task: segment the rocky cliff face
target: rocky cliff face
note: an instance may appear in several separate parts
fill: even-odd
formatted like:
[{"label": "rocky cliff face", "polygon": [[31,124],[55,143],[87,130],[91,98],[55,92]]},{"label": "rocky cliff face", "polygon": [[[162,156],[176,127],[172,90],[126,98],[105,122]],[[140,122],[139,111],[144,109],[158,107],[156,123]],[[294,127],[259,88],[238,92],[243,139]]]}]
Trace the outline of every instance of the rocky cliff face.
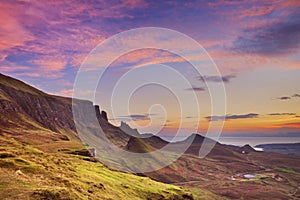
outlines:
[{"label": "rocky cliff face", "polygon": [[120,129],[128,135],[133,136],[138,136],[139,134],[138,130],[136,129],[131,128],[129,125],[122,121],[120,127]]},{"label": "rocky cliff face", "polygon": [[106,112],[102,110],[101,112],[101,116],[104,120],[108,121],[107,113]]},{"label": "rocky cliff face", "polygon": [[108,121],[107,113],[104,111],[102,110],[100,113],[100,109],[99,105],[95,105],[94,107],[95,109],[96,117],[97,119],[102,118],[106,121]]},{"label": "rocky cliff face", "polygon": [[[121,147],[125,147],[130,137],[127,135],[117,127],[111,125],[108,121],[107,112],[100,110],[98,105],[94,106],[92,102],[83,100],[78,100],[69,98],[56,96],[47,94],[13,78],[0,74],[0,112],[1,116],[0,121],[0,133],[4,131],[11,132],[6,130],[13,130],[17,128],[24,130],[37,130],[50,131],[63,134],[68,133],[76,134],[76,129],[73,115],[75,115],[78,122],[83,122],[83,124],[88,125],[89,121],[98,120],[107,137],[114,143]],[[72,111],[72,102],[76,109],[74,113]],[[90,115],[93,111],[96,115]]]},{"label": "rocky cliff face", "polygon": [[[23,118],[24,123],[27,121],[30,125],[30,121],[34,121],[41,126],[58,133],[61,129],[66,130],[71,130],[75,131],[75,127],[74,123],[72,119],[72,107],[71,100],[66,98],[52,96],[44,94],[45,95],[38,95],[25,91],[16,89],[12,87],[0,83],[0,89],[2,90],[2,94],[5,94],[6,99],[0,99],[0,113],[6,113],[6,117],[13,116],[19,118]],[[2,125],[10,125],[6,123]]]},{"label": "rocky cliff face", "polygon": [[[57,133],[68,132],[77,132],[73,118],[72,107],[72,99],[70,98],[61,97],[47,94],[32,87],[22,82],[4,75],[0,74],[0,114],[1,112],[0,127],[3,129],[14,128],[20,126],[23,128],[32,129],[47,129]],[[93,108],[92,102],[80,100],[76,100],[75,104],[79,104],[83,108]],[[100,117],[100,110],[98,114]]]}]

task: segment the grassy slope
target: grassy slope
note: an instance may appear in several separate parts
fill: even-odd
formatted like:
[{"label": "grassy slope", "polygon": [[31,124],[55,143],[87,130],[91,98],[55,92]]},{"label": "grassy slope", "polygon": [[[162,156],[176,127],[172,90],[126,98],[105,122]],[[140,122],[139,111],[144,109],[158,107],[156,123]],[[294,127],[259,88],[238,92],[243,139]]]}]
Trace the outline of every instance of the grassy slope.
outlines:
[{"label": "grassy slope", "polygon": [[4,85],[8,86],[21,91],[31,93],[31,94],[47,96],[47,94],[23,82],[16,79],[14,79],[8,76],[6,76],[0,73],[0,83]]},{"label": "grassy slope", "polygon": [[[148,199],[182,199],[190,194],[179,187],[156,182],[148,178],[136,176],[135,175],[112,171],[100,163],[91,161],[92,158],[58,152],[47,153],[10,137],[0,136],[0,197],[6,199],[89,199]],[[50,142],[49,148],[52,147]]]}]

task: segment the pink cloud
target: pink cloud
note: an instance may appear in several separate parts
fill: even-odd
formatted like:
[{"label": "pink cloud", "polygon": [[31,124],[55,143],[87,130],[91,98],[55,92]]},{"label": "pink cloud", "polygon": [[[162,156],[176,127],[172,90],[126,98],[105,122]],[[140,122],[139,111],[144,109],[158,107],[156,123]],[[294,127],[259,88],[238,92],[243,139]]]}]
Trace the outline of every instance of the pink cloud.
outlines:
[{"label": "pink cloud", "polygon": [[[41,76],[49,78],[57,78],[63,76],[62,70],[66,67],[67,63],[78,68],[88,52],[94,48],[99,42],[103,41],[108,34],[103,32],[100,28],[93,25],[81,23],[83,21],[92,17],[107,18],[120,18],[128,16],[127,11],[138,8],[145,8],[148,4],[142,0],[124,0],[117,4],[112,5],[106,1],[99,1],[97,5],[78,1],[75,5],[67,2],[55,1],[45,1],[31,1],[1,2],[0,7],[1,11],[0,16],[0,49],[1,55],[5,55],[20,52],[25,52],[28,54],[33,54],[37,53],[40,55],[33,58],[27,62],[36,65],[23,68],[23,73],[35,77],[36,73],[41,73]],[[1,56],[0,66],[7,71],[10,65],[9,71],[17,73],[21,68],[16,66],[12,61],[5,61],[5,56]]]},{"label": "pink cloud", "polygon": [[37,68],[36,70],[42,75],[49,78],[59,78],[63,76],[62,70],[65,68],[66,64],[66,62],[64,61],[54,60],[38,59],[40,60],[35,60],[33,63],[39,66]]},{"label": "pink cloud", "polygon": [[[34,66],[19,66],[13,63],[8,64],[8,61],[0,64],[1,69],[11,72],[24,70],[24,74],[35,76],[37,72],[46,77],[58,78],[64,75],[62,71],[69,65],[75,67],[79,67],[83,60],[94,47],[109,36],[110,34],[102,30],[107,24],[102,24],[102,20],[94,24],[88,23],[91,18],[110,19],[134,18],[129,12],[135,9],[146,9],[152,5],[143,0],[123,0],[116,4],[102,0],[95,4],[78,1],[72,4],[67,2],[42,0],[40,1],[3,1],[0,5],[0,51],[1,55],[0,62],[4,60],[7,53],[16,53],[20,51],[33,54],[36,53],[40,54],[28,62],[36,65]],[[213,48],[209,52],[218,63],[217,64],[226,71],[231,70],[232,66],[237,66],[234,68],[247,68],[251,65],[269,62],[264,58],[259,58],[255,56],[241,57],[244,55],[229,52],[225,47],[232,42],[242,29],[247,28],[255,28],[259,29],[270,24],[277,22],[278,19],[270,20],[262,20],[260,17],[267,15],[274,11],[278,11],[281,17],[289,14],[290,10],[285,8],[294,8],[300,5],[299,1],[295,0],[270,2],[265,0],[261,1],[230,1],[225,0],[199,4],[184,3],[188,7],[206,6],[222,18],[220,29],[225,28],[226,37],[215,39],[208,39],[198,42],[207,48]],[[173,56],[161,54],[140,52],[123,58],[123,62],[135,62],[135,60],[144,60],[148,63],[173,62],[180,62],[183,61]],[[289,63],[290,68],[298,68],[296,63]],[[230,6],[235,9],[220,9],[225,5]],[[179,4],[173,3],[168,3],[172,6],[180,6]],[[252,20],[244,20],[250,18]],[[230,27],[227,31],[226,27]],[[215,47],[220,49],[213,49]]]},{"label": "pink cloud", "polygon": [[0,71],[3,72],[7,72],[5,73],[16,71],[21,71],[19,70],[25,71],[30,69],[30,67],[21,66],[13,65],[15,66],[4,65],[2,66],[0,66]]},{"label": "pink cloud", "polygon": [[0,7],[1,12],[0,13],[0,25],[1,23],[0,30],[0,51],[7,49],[9,49],[16,46],[24,45],[26,41],[30,41],[34,39],[33,35],[27,30],[24,28],[18,18],[18,13],[16,9],[14,9],[14,6],[5,2],[1,2]]},{"label": "pink cloud", "polygon": [[72,97],[73,95],[73,89],[64,89],[57,92],[51,94],[61,96],[68,97]]}]

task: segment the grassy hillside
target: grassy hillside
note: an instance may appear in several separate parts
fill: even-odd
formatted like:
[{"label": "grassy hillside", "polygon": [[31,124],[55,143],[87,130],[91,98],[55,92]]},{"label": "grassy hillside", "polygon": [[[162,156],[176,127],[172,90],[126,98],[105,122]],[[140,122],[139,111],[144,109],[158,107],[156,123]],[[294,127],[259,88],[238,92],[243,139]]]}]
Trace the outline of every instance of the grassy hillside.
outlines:
[{"label": "grassy hillside", "polygon": [[25,83],[19,80],[11,78],[11,77],[4,75],[0,73],[0,84],[2,84],[2,85],[16,89],[16,90],[28,93],[36,95],[45,96],[47,96],[47,94]]},{"label": "grassy hillside", "polygon": [[[65,151],[48,153],[40,150],[32,146],[16,140],[5,134],[0,137],[0,195],[1,199],[191,199],[191,195],[179,187],[165,184],[153,181],[149,178],[141,177],[135,175],[112,171],[98,162],[94,162],[93,158],[68,153]],[[50,144],[56,142],[51,142],[48,146],[49,150],[53,146]],[[48,145],[44,144],[43,148]]]},{"label": "grassy hillside", "polygon": [[[204,139],[201,135],[196,135],[192,143],[185,153],[177,160],[168,166],[156,171],[144,174],[155,180],[178,185],[189,189],[195,195],[202,194],[196,198],[201,199],[201,195],[206,197],[203,199],[214,199],[224,197],[231,199],[296,199],[300,198],[299,182],[300,174],[300,161],[299,157],[273,153],[263,152],[257,152],[248,145],[241,147],[224,145],[217,143],[209,154],[203,159],[199,159],[198,153]],[[142,152],[153,151],[154,146],[163,146],[165,142],[156,140],[149,148],[151,137],[146,139],[131,139],[129,143],[130,151]],[[170,144],[173,149],[183,149],[182,145],[187,141],[183,141]],[[253,178],[247,178],[247,175],[253,176]],[[217,193],[218,197],[212,197]]]}]

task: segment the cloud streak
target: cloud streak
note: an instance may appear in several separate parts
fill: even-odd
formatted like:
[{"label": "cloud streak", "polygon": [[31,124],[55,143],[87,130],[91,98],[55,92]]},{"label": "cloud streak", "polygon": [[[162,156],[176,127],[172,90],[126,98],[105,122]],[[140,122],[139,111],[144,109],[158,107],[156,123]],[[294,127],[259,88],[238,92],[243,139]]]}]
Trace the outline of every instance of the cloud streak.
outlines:
[{"label": "cloud streak", "polygon": [[282,97],[278,97],[277,99],[282,100],[290,100],[292,98],[288,96],[280,96]]},{"label": "cloud streak", "polygon": [[227,75],[223,76],[202,76],[198,77],[198,81],[199,80],[203,82],[210,82],[221,83],[219,82],[229,83],[231,79],[235,78],[237,76],[235,75]]},{"label": "cloud streak", "polygon": [[208,116],[204,118],[208,120],[209,121],[219,121],[228,120],[243,119],[258,118],[259,116],[259,114],[253,113],[247,113],[249,114],[231,115],[230,114],[223,116]]},{"label": "cloud streak", "polygon": [[205,87],[190,87],[192,88],[188,88],[184,90],[193,91],[197,91],[198,92],[205,91]]},{"label": "cloud streak", "polygon": [[296,115],[296,113],[271,113],[267,115],[272,116],[287,116],[288,115],[289,116]]},{"label": "cloud streak", "polygon": [[275,98],[279,100],[285,100],[283,101],[289,100],[293,98],[300,98],[300,94],[296,94],[298,93],[288,96],[283,96]]},{"label": "cloud streak", "polygon": [[283,126],[291,127],[295,128],[300,129],[300,122],[288,122],[290,123],[285,123],[281,125]]},{"label": "cloud streak", "polygon": [[150,120],[150,116],[157,115],[155,114],[130,114],[132,115],[119,116],[115,118],[109,120],[127,121],[145,121]]}]

